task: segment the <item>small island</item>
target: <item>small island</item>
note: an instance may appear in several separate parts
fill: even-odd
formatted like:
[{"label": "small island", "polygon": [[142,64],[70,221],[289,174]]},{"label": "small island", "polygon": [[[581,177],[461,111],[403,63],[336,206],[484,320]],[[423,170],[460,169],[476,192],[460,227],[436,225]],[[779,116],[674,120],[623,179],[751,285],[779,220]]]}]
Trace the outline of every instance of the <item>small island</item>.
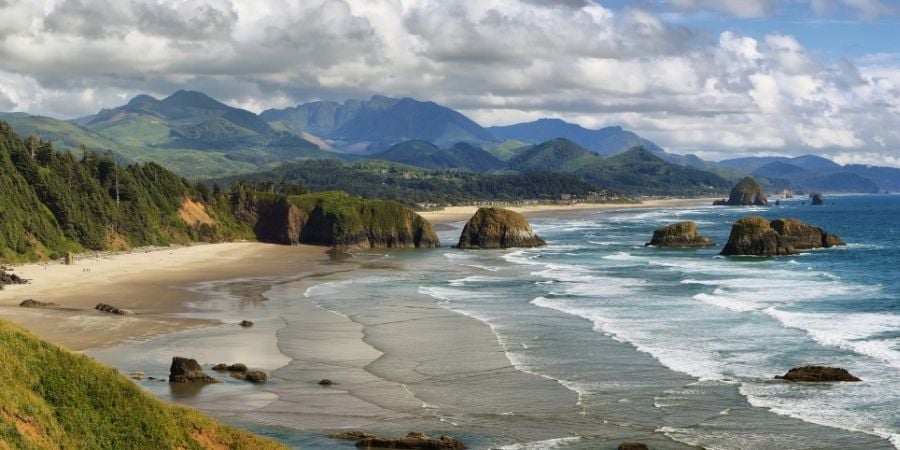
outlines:
[{"label": "small island", "polygon": [[837,235],[827,232],[819,227],[807,224],[797,219],[777,219],[770,222],[759,216],[748,216],[738,221],[733,225],[728,241],[720,254],[726,256],[776,256],[797,254],[801,250],[820,248],[827,248],[846,245]]},{"label": "small island", "polygon": [[651,241],[644,245],[648,246],[674,248],[698,248],[715,246],[715,242],[709,238],[700,234],[695,223],[691,221],[685,221],[672,224],[659,228],[654,231]]},{"label": "small island", "polygon": [[763,206],[767,205],[767,197],[761,185],[751,177],[746,177],[742,179],[733,187],[727,200],[717,200],[712,205],[741,206]]},{"label": "small island", "polygon": [[457,248],[464,249],[487,249],[530,248],[543,246],[547,243],[533,231],[523,215],[510,210],[493,207],[480,208],[466,224],[461,234]]}]

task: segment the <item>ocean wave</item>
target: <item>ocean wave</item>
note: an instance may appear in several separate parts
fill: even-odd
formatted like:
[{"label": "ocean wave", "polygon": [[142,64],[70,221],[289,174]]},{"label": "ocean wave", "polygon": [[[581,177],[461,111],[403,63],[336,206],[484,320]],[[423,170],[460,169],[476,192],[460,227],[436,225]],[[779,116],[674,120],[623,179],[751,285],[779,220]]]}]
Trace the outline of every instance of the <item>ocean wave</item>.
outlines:
[{"label": "ocean wave", "polygon": [[507,450],[552,450],[565,448],[582,440],[581,437],[576,436],[574,437],[559,438],[540,441],[536,441],[525,443],[514,444],[498,447],[498,449]]}]

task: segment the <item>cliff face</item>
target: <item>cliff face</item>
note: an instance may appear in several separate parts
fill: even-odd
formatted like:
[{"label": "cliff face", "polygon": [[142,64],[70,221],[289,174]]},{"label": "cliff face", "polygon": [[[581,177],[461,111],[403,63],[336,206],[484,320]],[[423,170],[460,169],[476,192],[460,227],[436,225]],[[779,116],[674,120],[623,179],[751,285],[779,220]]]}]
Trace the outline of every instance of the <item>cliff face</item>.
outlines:
[{"label": "cliff face", "polygon": [[327,192],[291,197],[266,194],[248,194],[235,201],[235,214],[252,227],[257,238],[262,241],[290,245],[302,244],[365,248],[427,248],[439,246],[439,240],[429,222],[399,203],[387,201],[367,201],[339,192]]},{"label": "cliff face", "polygon": [[480,208],[464,227],[457,247],[463,249],[500,249],[518,247],[530,248],[546,245],[545,241],[535,234],[525,218],[520,214],[509,210],[490,207],[492,208]]},{"label": "cliff face", "polygon": [[799,250],[846,245],[836,235],[826,232],[821,228],[806,224],[797,219],[779,219],[769,222],[758,216],[749,216],[740,220],[733,225],[729,239],[720,254],[727,256],[749,255],[756,256],[775,256],[797,254]]},{"label": "cliff face", "polygon": [[744,206],[760,206],[767,205],[767,198],[760,184],[750,177],[745,177],[736,184],[732,189],[728,200],[724,202],[720,201],[713,203],[719,205]]},{"label": "cliff face", "polygon": [[693,248],[713,246],[716,244],[707,237],[700,235],[694,222],[686,221],[668,225],[655,230],[651,241],[645,245],[649,246],[679,248]]}]

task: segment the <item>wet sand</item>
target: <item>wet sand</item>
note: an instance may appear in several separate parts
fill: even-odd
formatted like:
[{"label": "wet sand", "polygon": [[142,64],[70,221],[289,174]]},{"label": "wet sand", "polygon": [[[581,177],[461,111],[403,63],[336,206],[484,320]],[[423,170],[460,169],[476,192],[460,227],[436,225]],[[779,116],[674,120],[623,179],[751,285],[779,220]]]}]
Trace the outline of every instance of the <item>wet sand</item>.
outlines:
[{"label": "wet sand", "polygon": [[[139,249],[132,252],[78,259],[75,265],[68,266],[60,263],[44,263],[15,266],[14,273],[31,280],[31,284],[6,286],[0,293],[0,318],[19,324],[41,337],[76,351],[112,345],[134,339],[140,339],[181,330],[214,325],[215,321],[173,316],[191,309],[187,304],[200,298],[197,293],[183,287],[195,282],[257,276],[278,276],[318,270],[329,258],[325,248],[308,246],[284,246],[246,242],[242,243],[211,244],[157,249]],[[120,316],[94,310],[94,306],[100,302],[135,311],[135,316]],[[22,308],[17,305],[25,299],[56,303],[59,307],[43,309]]]}]

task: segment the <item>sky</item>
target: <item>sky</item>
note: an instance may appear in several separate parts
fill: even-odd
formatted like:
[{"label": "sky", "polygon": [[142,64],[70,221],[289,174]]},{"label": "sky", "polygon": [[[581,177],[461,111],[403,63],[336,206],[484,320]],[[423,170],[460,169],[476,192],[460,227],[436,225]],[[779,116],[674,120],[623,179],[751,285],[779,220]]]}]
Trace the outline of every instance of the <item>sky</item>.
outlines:
[{"label": "sky", "polygon": [[486,127],[555,116],[591,128],[621,125],[676,153],[691,153],[713,160],[739,156],[819,154],[841,162],[900,166],[900,0],[173,0],[0,0],[0,111],[19,111],[59,118],[75,118],[120,105],[141,92],[163,98],[178,89],[200,90],[228,104],[257,112],[311,101],[369,97],[376,94],[431,100],[459,110]]}]

